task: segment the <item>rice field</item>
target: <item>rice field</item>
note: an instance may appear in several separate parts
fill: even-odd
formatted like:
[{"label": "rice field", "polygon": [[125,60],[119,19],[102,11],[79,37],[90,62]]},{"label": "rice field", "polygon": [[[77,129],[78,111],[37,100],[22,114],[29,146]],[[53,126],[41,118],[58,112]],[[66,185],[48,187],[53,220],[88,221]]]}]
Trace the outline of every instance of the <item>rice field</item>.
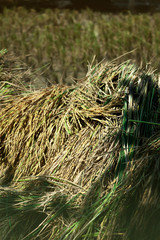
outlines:
[{"label": "rice field", "polygon": [[19,8],[15,11],[6,9],[0,15],[0,189],[0,235],[3,240],[152,240],[159,240],[160,231],[160,93],[159,56],[160,23],[159,13],[151,15],[144,14],[134,15],[129,13],[124,15],[103,14],[98,12],[94,13],[89,9],[81,11],[57,10],[47,10],[40,12]]},{"label": "rice field", "polygon": [[160,13],[150,14],[112,14],[108,14],[97,12],[93,12],[89,9],[79,12],[75,10],[66,10],[54,9],[56,10],[47,9],[41,12],[37,12],[34,10],[27,10],[23,8],[19,8],[12,10],[5,9],[0,15],[0,49],[6,49],[15,56],[21,57],[22,62],[25,62],[28,66],[35,70],[42,82],[45,81],[44,87],[52,85],[54,83],[63,83],[72,84],[71,76],[74,78],[80,78],[86,76],[88,61],[91,62],[94,55],[96,55],[97,63],[104,58],[110,60],[114,59],[127,52],[135,50],[126,57],[124,57],[124,61],[128,59],[133,59],[138,65],[143,64],[143,66],[150,65],[155,69],[160,69],[159,63],[160,59]]}]

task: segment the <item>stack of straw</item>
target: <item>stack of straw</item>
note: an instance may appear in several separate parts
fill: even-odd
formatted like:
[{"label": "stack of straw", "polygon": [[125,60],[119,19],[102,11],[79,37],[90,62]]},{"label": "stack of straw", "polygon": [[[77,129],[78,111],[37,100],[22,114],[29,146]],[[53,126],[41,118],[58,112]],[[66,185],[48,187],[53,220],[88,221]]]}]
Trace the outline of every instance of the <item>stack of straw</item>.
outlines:
[{"label": "stack of straw", "polygon": [[24,239],[85,240],[107,240],[122,239],[132,240],[153,239],[157,240],[160,233],[160,173],[160,133],[159,114],[160,107],[159,100],[158,77],[150,71],[138,69],[129,61],[117,66],[114,62],[89,66],[88,72],[84,80],[71,87],[56,85],[23,97],[16,98],[0,110],[0,162],[1,185],[0,206],[0,232],[3,240],[14,239],[20,240]]}]

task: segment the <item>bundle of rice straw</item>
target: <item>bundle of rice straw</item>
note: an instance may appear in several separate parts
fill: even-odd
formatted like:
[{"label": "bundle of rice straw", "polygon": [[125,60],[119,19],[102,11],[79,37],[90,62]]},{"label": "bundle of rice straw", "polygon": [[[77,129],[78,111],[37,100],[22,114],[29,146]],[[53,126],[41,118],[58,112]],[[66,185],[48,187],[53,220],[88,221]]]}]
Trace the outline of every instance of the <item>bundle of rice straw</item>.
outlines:
[{"label": "bundle of rice straw", "polygon": [[7,104],[0,112],[0,172],[1,176],[0,217],[0,232],[3,240],[13,239],[22,240],[34,239],[75,240],[113,240],[117,239],[138,240],[158,240],[160,233],[160,133],[159,115],[160,111],[158,81],[158,76],[150,71],[138,69],[128,61],[118,66],[114,63],[101,63],[95,66],[91,65],[84,80],[71,87],[55,85],[24,97],[15,98],[12,104]]}]

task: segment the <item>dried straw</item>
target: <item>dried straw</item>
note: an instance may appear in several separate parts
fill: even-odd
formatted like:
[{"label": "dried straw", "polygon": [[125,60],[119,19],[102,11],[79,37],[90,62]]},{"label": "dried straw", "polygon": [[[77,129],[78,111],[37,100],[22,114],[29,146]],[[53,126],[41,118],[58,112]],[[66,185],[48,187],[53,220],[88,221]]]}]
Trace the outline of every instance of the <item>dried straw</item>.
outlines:
[{"label": "dried straw", "polygon": [[[95,66],[89,66],[88,74],[84,80],[71,87],[55,85],[51,87],[14,100],[11,104],[2,109],[0,113],[0,154],[1,164],[0,168],[1,176],[1,196],[0,201],[2,205],[1,213],[0,229],[5,229],[2,239],[14,239],[13,234],[18,239],[125,239],[143,239],[147,231],[147,227],[151,220],[146,221],[146,217],[150,213],[159,217],[157,204],[159,204],[159,183],[153,188],[158,179],[159,163],[159,110],[158,77],[152,73],[138,69],[128,61],[118,66],[114,63],[101,63]],[[23,232],[17,229],[23,224]],[[22,224],[27,217],[28,222]],[[32,214],[36,216],[32,220]],[[79,218],[80,214],[84,216]]]}]

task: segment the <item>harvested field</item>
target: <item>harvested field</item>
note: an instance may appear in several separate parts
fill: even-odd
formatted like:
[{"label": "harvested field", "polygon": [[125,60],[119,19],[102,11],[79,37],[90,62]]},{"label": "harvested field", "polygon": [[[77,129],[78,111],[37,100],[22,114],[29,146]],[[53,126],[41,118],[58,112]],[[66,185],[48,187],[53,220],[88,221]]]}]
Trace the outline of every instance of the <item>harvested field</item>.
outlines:
[{"label": "harvested field", "polygon": [[[45,81],[47,86],[57,83],[63,83],[72,84],[71,77],[80,78],[86,76],[88,60],[90,63],[95,54],[98,62],[105,58],[111,60],[118,57],[123,54],[130,51],[136,50],[130,53],[129,58],[134,60],[138,67],[143,61],[144,65],[151,64],[156,69],[160,70],[160,13],[150,14],[117,14],[94,12],[89,9],[80,11],[56,9],[46,9],[40,12],[33,10],[28,10],[24,8],[16,8],[12,10],[6,9],[0,14],[0,47],[5,48],[16,56],[21,57],[22,62],[24,62],[35,71],[39,74],[39,82]],[[124,60],[128,60],[128,55]]]},{"label": "harvested field", "polygon": [[1,193],[0,200],[0,230],[2,239],[37,239],[41,239],[100,240],[126,240],[158,239],[160,232],[160,212],[159,208],[160,200],[160,129],[159,78],[152,70],[138,68],[129,61],[118,64],[114,61],[88,65],[88,74],[73,86],[54,85],[48,88],[34,92],[26,96],[22,95],[2,107],[0,111],[0,162],[1,184],[0,189]]}]

